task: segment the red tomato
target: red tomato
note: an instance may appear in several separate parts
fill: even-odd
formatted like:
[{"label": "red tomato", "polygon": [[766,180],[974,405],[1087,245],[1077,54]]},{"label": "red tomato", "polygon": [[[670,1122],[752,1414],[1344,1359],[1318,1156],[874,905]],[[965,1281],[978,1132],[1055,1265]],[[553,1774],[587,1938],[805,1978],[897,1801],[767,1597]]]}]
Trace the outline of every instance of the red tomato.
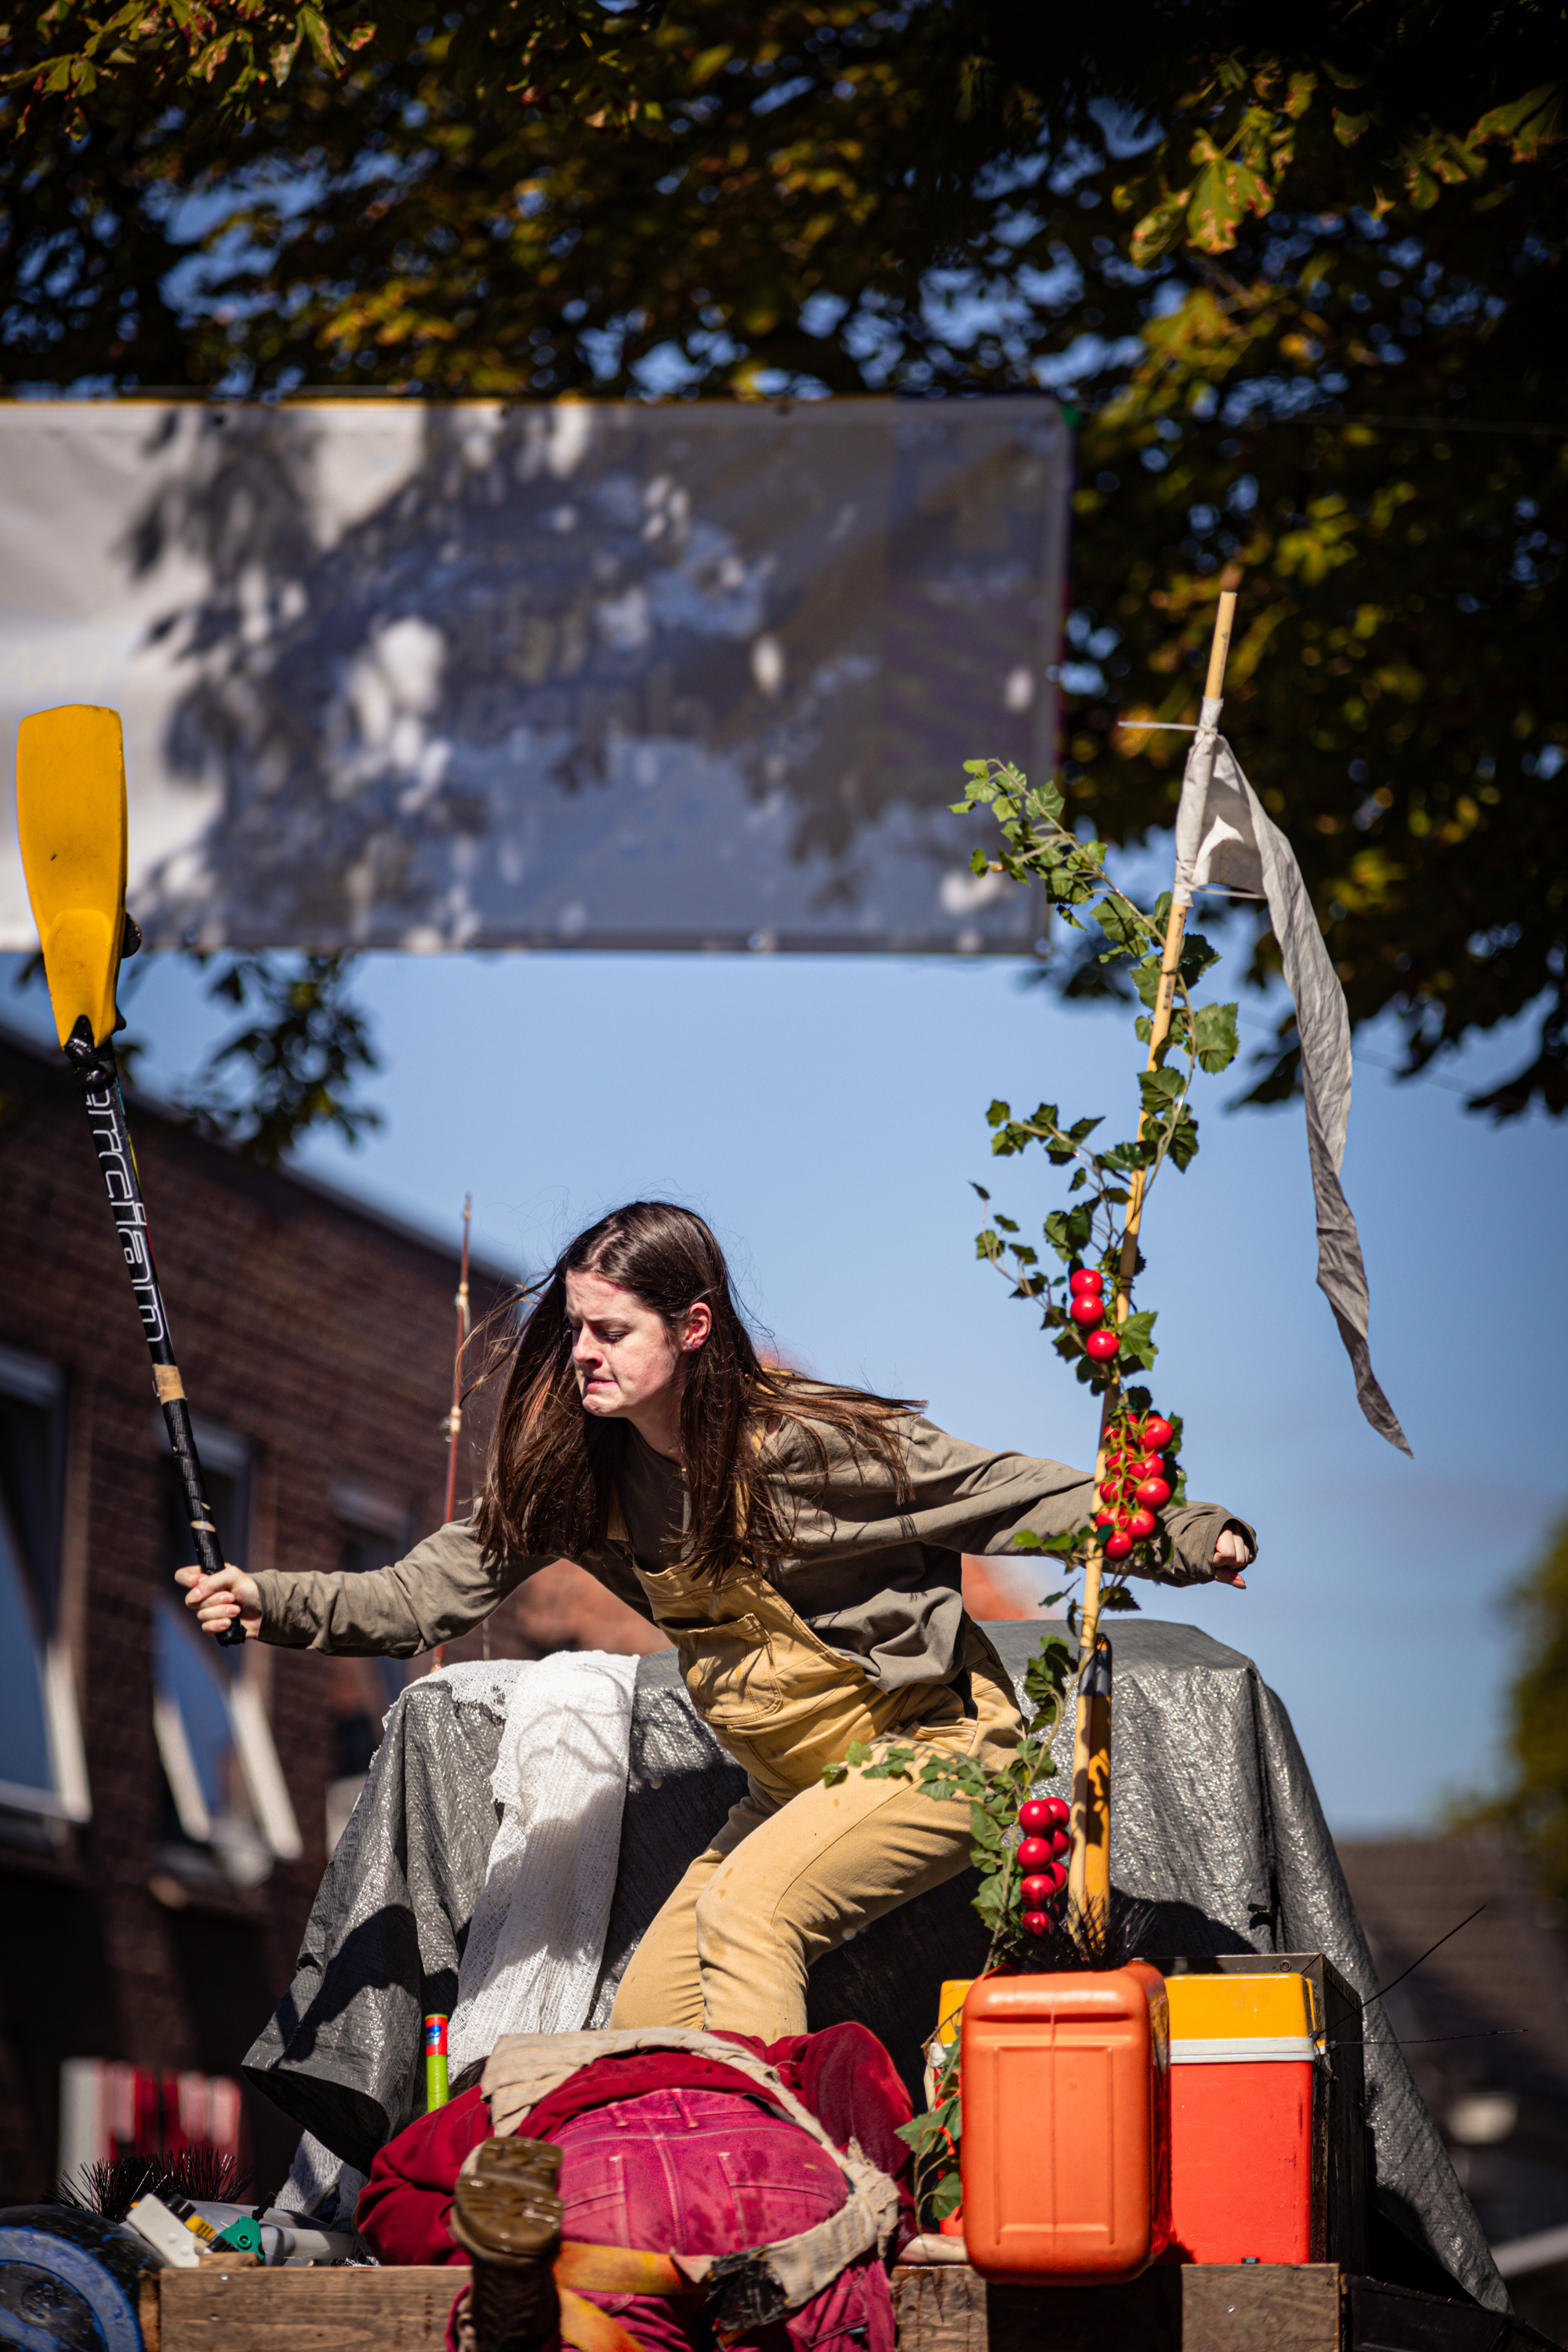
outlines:
[{"label": "red tomato", "polygon": [[1072,1319],[1081,1327],[1089,1328],[1100,1323],[1104,1316],[1104,1301],[1098,1294],[1082,1292],[1073,1297],[1068,1311]]},{"label": "red tomato", "polygon": [[1058,1797],[1050,1797],[1037,1801],[1045,1807],[1052,1829],[1060,1828],[1070,1821],[1070,1805]]},{"label": "red tomato", "polygon": [[1051,1833],[1051,1843],[1054,1855],[1059,1861],[1070,1851],[1071,1842],[1070,1834],[1065,1827],[1058,1827]]},{"label": "red tomato", "polygon": [[1107,1538],[1104,1549],[1106,1558],[1112,1559],[1125,1559],[1132,1549],[1132,1538],[1130,1534],[1119,1531]]},{"label": "red tomato", "polygon": [[1035,1937],[1043,1937],[1049,1932],[1051,1922],[1045,1911],[1033,1910],[1024,1913],[1023,1925],[1026,1933]]},{"label": "red tomato", "polygon": [[1158,1450],[1168,1444],[1173,1434],[1172,1424],[1157,1413],[1149,1417],[1142,1425],[1142,1435],[1145,1445],[1152,1450]]},{"label": "red tomato", "polygon": [[1021,1829],[1028,1835],[1037,1835],[1048,1831],[1055,1826],[1055,1815],[1051,1808],[1058,1801],[1035,1799],[1026,1801],[1019,1809],[1018,1822]]},{"label": "red tomato", "polygon": [[1042,1910],[1054,1897],[1057,1891],[1056,1880],[1051,1874],[1033,1874],[1022,1882],[1021,1895],[1026,1909]]},{"label": "red tomato", "polygon": [[1050,1842],[1037,1835],[1025,1838],[1018,1850],[1019,1866],[1027,1876],[1049,1868],[1054,1860]]},{"label": "red tomato", "polygon": [[1116,1333],[1100,1328],[1090,1333],[1086,1344],[1088,1355],[1098,1362],[1109,1360],[1118,1355],[1120,1343]]},{"label": "red tomato", "polygon": [[1166,1467],[1163,1456],[1157,1453],[1149,1452],[1139,1457],[1131,1465],[1135,1475],[1140,1477],[1163,1476],[1166,1475]]},{"label": "red tomato", "polygon": [[1103,1276],[1095,1268],[1080,1268],[1074,1271],[1069,1277],[1069,1292],[1075,1296],[1087,1293],[1099,1294],[1103,1290]]},{"label": "red tomato", "polygon": [[[1127,1523],[1128,1535],[1134,1540],[1143,1540],[1154,1533],[1156,1524],[1152,1512],[1147,1509],[1140,1508],[1131,1514]],[[1109,1554],[1111,1546],[1109,1542],[1106,1549]],[[1110,1542],[1118,1540],[1113,1538]]]},{"label": "red tomato", "polygon": [[1151,1510],[1157,1510],[1169,1501],[1171,1491],[1170,1486],[1163,1476],[1150,1476],[1141,1480],[1135,1490],[1138,1501]]}]

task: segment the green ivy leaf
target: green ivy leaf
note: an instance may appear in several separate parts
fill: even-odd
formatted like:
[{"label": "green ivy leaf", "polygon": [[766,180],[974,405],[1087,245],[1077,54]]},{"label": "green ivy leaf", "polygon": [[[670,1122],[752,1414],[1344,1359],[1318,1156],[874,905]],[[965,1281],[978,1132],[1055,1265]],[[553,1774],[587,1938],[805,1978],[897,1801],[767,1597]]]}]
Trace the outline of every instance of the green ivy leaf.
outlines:
[{"label": "green ivy leaf", "polygon": [[1238,1051],[1237,1023],[1237,1005],[1234,1003],[1224,1004],[1208,1004],[1194,1009],[1194,1039],[1199,1064],[1207,1074],[1216,1074],[1227,1067]]},{"label": "green ivy leaf", "polygon": [[1179,1171],[1184,1171],[1198,1154],[1198,1123],[1189,1108],[1184,1106],[1178,1115],[1172,1131],[1168,1150],[1172,1164]]},{"label": "green ivy leaf", "polygon": [[1157,1318],[1155,1310],[1145,1310],[1132,1314],[1117,1326],[1122,1360],[1135,1361],[1142,1370],[1151,1368],[1159,1351],[1152,1338],[1152,1328]]},{"label": "green ivy leaf", "polygon": [[1190,990],[1219,959],[1218,952],[1203,935],[1188,931],[1184,940],[1179,968],[1184,984]]},{"label": "green ivy leaf", "polygon": [[948,2218],[957,2211],[962,2202],[962,2179],[960,2173],[955,2169],[945,2174],[936,2186],[931,2200],[931,2210],[933,2218],[939,2221]]}]

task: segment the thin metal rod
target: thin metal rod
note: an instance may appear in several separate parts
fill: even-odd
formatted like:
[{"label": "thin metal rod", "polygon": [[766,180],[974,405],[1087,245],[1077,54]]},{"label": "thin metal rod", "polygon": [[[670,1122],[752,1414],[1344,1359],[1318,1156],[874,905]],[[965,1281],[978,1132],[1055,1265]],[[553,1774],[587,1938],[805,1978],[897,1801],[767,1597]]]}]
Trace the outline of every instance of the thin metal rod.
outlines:
[{"label": "thin metal rod", "polygon": [[[226,1563],[206,1496],[189,1409],[170,1333],[167,1314],[159,1283],[112,1044],[95,1045],[85,1014],[66,1044],[65,1052],[82,1090],[95,1150],[153,1364],[154,1390],[163,1411],[196,1558],[204,1575],[220,1575]],[[238,1616],[215,1637],[221,1646],[237,1646],[247,1638]]]}]

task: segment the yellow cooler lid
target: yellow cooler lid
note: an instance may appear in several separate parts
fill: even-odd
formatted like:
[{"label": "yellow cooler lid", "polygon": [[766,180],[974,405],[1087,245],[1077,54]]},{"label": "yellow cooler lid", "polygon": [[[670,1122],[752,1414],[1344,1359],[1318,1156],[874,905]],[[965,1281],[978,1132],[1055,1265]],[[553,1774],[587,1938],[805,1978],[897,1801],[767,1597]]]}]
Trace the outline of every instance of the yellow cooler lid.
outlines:
[{"label": "yellow cooler lid", "polygon": [[945,2044],[956,2042],[960,2036],[963,2004],[973,1979],[943,1980],[941,1990],[938,2021],[933,2039]]},{"label": "yellow cooler lid", "polygon": [[1317,2054],[1318,2021],[1310,1980],[1300,1973],[1220,1975],[1181,1974],[1168,1978],[1172,2063],[1312,2060]]}]

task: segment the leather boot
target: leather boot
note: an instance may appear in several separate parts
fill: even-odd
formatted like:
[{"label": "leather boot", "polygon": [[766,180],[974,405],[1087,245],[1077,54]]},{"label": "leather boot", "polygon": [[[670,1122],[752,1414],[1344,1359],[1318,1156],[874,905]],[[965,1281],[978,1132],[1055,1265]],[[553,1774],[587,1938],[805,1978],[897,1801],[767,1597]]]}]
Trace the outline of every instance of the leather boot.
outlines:
[{"label": "leather boot", "polygon": [[458,2317],[457,2336],[463,2352],[516,2352],[550,2333],[558,2323],[558,2300],[552,2267],[560,2251],[563,2205],[556,2189],[561,2157],[556,2146],[515,2136],[489,2138],[468,2158],[458,2176],[450,2223],[452,2237],[472,2258],[472,2282],[466,2309]]}]

